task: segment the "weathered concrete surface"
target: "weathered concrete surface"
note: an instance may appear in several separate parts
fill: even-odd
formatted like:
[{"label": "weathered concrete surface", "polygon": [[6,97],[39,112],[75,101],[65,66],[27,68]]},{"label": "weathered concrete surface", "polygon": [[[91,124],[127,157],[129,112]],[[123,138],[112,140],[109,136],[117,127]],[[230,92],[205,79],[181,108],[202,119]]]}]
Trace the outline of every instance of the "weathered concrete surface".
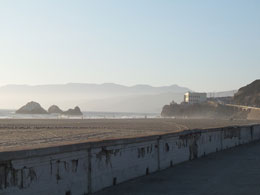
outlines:
[{"label": "weathered concrete surface", "polygon": [[211,154],[205,157],[186,162],[156,173],[147,176],[132,180],[104,190],[94,194],[97,195],[157,195],[207,195],[211,194],[218,195],[260,195],[260,142],[256,142],[245,145],[243,145],[216,153]]},{"label": "weathered concrete surface", "polygon": [[255,141],[260,139],[260,125],[251,125],[247,126],[232,126],[223,128],[190,130],[172,133],[141,137],[114,139],[102,141],[88,141],[88,142],[44,148],[0,152],[0,194],[53,194],[74,195],[92,193],[117,184],[170,167],[179,163],[199,158],[211,153]]}]

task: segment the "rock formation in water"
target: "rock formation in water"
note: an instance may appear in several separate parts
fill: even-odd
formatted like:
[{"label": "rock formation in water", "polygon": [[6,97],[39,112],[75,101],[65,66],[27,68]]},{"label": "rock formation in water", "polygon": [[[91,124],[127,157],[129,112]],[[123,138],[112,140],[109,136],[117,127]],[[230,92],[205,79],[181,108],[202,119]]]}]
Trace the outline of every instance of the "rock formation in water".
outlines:
[{"label": "rock formation in water", "polygon": [[58,106],[54,105],[53,105],[49,107],[48,112],[50,114],[62,114],[63,112]]},{"label": "rock formation in water", "polygon": [[44,109],[43,109],[39,103],[31,101],[32,102],[30,102],[23,106],[15,112],[17,113],[15,114],[48,114],[48,112]]},{"label": "rock formation in water", "polygon": [[73,115],[78,116],[83,115],[83,114],[78,106],[77,105],[74,109],[70,109],[64,112],[63,113],[63,114],[68,115]]}]

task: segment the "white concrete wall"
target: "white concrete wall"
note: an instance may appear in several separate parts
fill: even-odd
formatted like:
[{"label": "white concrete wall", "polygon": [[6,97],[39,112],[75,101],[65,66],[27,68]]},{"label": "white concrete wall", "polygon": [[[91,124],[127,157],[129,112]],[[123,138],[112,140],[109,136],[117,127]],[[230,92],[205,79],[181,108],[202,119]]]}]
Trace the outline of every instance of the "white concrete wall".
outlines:
[{"label": "white concrete wall", "polygon": [[168,167],[172,166],[181,162],[189,160],[189,145],[188,141],[183,139],[179,139],[179,136],[162,136],[162,137],[160,140],[159,151],[160,165],[159,169],[164,169]]},{"label": "white concrete wall", "polygon": [[213,129],[215,130],[211,130],[206,133],[202,133],[198,140],[198,155],[199,157],[204,156],[211,153],[220,151],[222,148],[221,144],[223,143],[221,142],[222,136],[222,130],[220,129]]},{"label": "white concrete wall", "polygon": [[260,139],[260,125],[254,125],[256,126],[251,126],[251,130],[253,133],[253,140],[255,141]]},{"label": "white concrete wall", "polygon": [[118,145],[106,147],[96,148],[92,150],[92,156],[91,160],[92,164],[92,173],[91,177],[92,183],[92,191],[94,192],[109,186],[115,185],[124,181],[129,180],[129,178],[133,178],[137,177],[154,172],[158,169],[158,160],[157,144],[156,140],[135,143],[124,145]]},{"label": "white concrete wall", "polygon": [[2,178],[0,194],[37,194],[41,195],[51,194],[55,195],[56,194],[86,194],[88,191],[87,185],[88,181],[88,163],[88,156],[86,151],[77,151],[73,152],[65,153],[60,154],[36,157],[22,159],[5,162],[0,163],[0,170],[4,172],[0,174]]},{"label": "white concrete wall", "polygon": [[205,130],[193,130],[158,136],[152,136],[140,138],[111,140],[98,142],[69,145],[42,149],[8,152],[4,152],[0,153],[0,194],[56,194],[67,195],[88,194],[119,183],[141,176],[170,167],[179,163],[198,158],[211,153],[239,145],[255,141],[260,139],[260,125],[255,126],[233,127]]}]

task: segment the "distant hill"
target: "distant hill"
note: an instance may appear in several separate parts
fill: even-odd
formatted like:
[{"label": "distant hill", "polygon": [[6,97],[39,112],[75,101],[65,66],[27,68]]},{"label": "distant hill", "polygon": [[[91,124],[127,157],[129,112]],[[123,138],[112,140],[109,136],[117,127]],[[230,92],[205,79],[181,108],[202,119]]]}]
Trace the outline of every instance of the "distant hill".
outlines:
[{"label": "distant hill", "polygon": [[84,111],[96,111],[119,112],[154,112],[159,113],[164,104],[173,100],[177,102],[182,102],[184,93],[191,90],[185,87],[175,85],[156,87],[148,85],[143,85],[127,86],[110,83],[100,84],[68,83],[70,84],[52,85],[39,85],[35,86],[25,85],[9,85],[0,87],[0,108],[5,109],[17,109],[26,102],[28,102],[32,99],[40,103],[45,107],[55,104],[60,106],[62,110],[66,110],[75,105],[79,105]]},{"label": "distant hill", "polygon": [[255,107],[260,107],[260,80],[255,80],[255,81],[248,85],[239,89],[237,93],[234,96],[234,103],[236,104]]},{"label": "distant hill", "polygon": [[208,94],[208,101],[203,103],[195,104],[181,104],[171,103],[168,105],[163,106],[162,110],[161,115],[165,117],[179,117],[184,118],[182,117],[199,118],[214,118],[237,119],[258,120],[260,115],[260,109],[253,108],[247,109],[242,108],[244,107],[233,105],[228,104],[235,104],[248,106],[253,107],[260,107],[260,80],[257,80],[246,86],[239,89],[237,93],[232,98],[232,91],[213,93],[212,92],[212,96]]},{"label": "distant hill", "polygon": [[[33,100],[40,102],[43,107],[48,108],[51,104],[59,105],[62,110],[66,110],[77,105],[84,111],[113,112],[129,112],[152,113],[160,113],[163,106],[173,100],[178,103],[182,103],[184,94],[185,93],[192,90],[186,87],[182,87],[177,85],[164,86],[156,87],[148,85],[141,85],[127,86],[110,83],[99,84],[77,83],[67,83],[69,84],[51,85],[38,85],[34,86],[28,85],[7,85],[0,88],[0,109],[17,109],[26,102]],[[234,94],[234,90],[232,91],[218,92],[214,92],[214,97],[232,96]],[[212,93],[208,93],[209,98]]]}]

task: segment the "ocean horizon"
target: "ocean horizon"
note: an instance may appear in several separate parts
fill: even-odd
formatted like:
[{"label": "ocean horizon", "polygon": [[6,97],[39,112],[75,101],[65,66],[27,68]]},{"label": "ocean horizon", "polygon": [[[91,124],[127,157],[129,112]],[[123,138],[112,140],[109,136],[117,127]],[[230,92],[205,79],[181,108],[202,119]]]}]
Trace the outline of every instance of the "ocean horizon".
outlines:
[{"label": "ocean horizon", "polygon": [[16,110],[6,109],[0,109],[0,119],[128,119],[149,118],[159,118],[161,117],[160,113],[144,113],[124,112],[107,112],[87,111],[82,111],[83,115],[84,116],[70,116],[58,114],[15,114]]}]

